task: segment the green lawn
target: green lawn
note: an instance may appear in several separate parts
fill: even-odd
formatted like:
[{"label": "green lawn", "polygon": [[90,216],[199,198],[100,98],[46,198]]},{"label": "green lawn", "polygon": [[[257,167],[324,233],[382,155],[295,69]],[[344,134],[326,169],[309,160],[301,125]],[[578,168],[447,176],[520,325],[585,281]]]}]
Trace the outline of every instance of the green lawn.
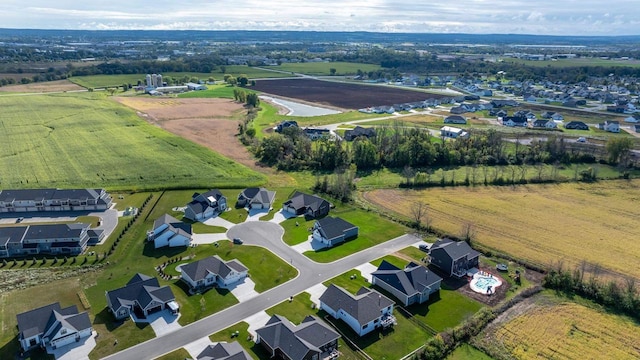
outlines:
[{"label": "green lawn", "polygon": [[465,343],[456,348],[446,359],[449,360],[492,360],[493,358],[481,351],[470,345]]},{"label": "green lawn", "polygon": [[278,70],[319,76],[330,75],[330,69],[332,68],[336,69],[336,75],[353,75],[357,73],[357,70],[361,70],[364,72],[375,71],[381,69],[380,66],[372,64],[355,63],[343,62],[308,62],[304,63],[285,63],[278,66],[266,67],[264,68],[271,68]]},{"label": "green lawn", "polygon": [[311,231],[308,230],[312,228],[315,223],[316,219],[311,219],[307,220],[303,217],[296,217],[285,220],[279,224],[284,228],[285,232],[283,236],[283,241],[287,244],[291,246],[299,244],[304,242],[308,240],[309,235],[311,235]]},{"label": "green lawn", "polygon": [[364,278],[359,270],[353,269],[324,282],[322,284],[328,287],[332,284],[339,286],[352,293],[356,293],[361,287],[369,287],[371,284]]},{"label": "green lawn", "polygon": [[[411,246],[398,251],[400,253],[411,258],[416,262],[418,263],[422,262],[423,259],[428,256],[425,252],[415,247]],[[431,239],[426,239],[427,242],[431,242],[431,243],[436,241],[436,238],[429,238]]]},{"label": "green lawn", "polygon": [[383,257],[370,262],[372,264],[377,267],[379,267],[383,260],[384,260],[400,269],[404,269],[404,267],[409,263],[404,259],[402,259],[392,255],[387,255]]},{"label": "green lawn", "polygon": [[275,306],[266,310],[266,313],[270,315],[280,315],[285,317],[295,324],[300,324],[306,316],[313,315],[318,311],[313,309],[309,293],[303,292],[293,297],[293,301],[286,300]]},{"label": "green lawn", "polygon": [[390,221],[373,212],[369,212],[364,210],[347,205],[339,205],[330,212],[330,216],[339,217],[359,227],[359,234],[357,238],[338,245],[334,247],[315,252],[313,251],[305,252],[304,255],[317,262],[329,262],[334,261],[354,253],[385,242],[406,233],[407,228],[399,224]]},{"label": "green lawn", "polygon": [[[192,229],[193,233],[198,234],[219,233],[226,233],[227,229],[223,227],[217,226],[206,225],[206,224],[199,222],[194,222],[196,223],[192,223]],[[183,219],[184,222],[188,222],[187,219]]]},{"label": "green lawn", "polygon": [[[245,322],[240,322],[216,333],[209,336],[210,340],[213,342],[231,342],[236,341],[250,354],[253,359],[268,359],[269,355],[261,346],[254,343],[248,331],[249,324]],[[234,336],[237,331],[238,335]]]},{"label": "green lawn", "polygon": [[256,185],[266,182],[264,176],[202,147],[141,120],[134,111],[109,99],[100,93],[36,95],[26,97],[0,97],[0,105],[3,109],[0,157],[0,178],[4,187],[13,188],[56,187],[104,187],[112,190],[121,189],[135,190],[180,187],[238,187]]},{"label": "green lawn", "polygon": [[181,348],[174,351],[157,358],[154,360],[183,360],[188,359],[192,356],[188,353],[188,351],[183,348]]}]

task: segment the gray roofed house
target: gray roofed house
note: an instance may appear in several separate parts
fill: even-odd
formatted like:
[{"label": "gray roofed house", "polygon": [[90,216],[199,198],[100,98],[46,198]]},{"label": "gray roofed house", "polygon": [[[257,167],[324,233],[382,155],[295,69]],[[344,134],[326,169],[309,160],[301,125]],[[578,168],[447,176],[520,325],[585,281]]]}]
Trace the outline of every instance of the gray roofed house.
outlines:
[{"label": "gray roofed house", "polygon": [[365,128],[360,126],[356,126],[354,129],[346,130],[344,135],[344,139],[347,141],[352,141],[359,137],[363,137],[370,138],[376,136],[376,130],[373,128]]},{"label": "gray roofed house", "polygon": [[[156,278],[138,273],[123,287],[106,292],[107,306],[116,319],[123,319],[130,316],[133,313],[140,317],[145,317],[150,314],[168,308],[177,308],[174,294],[169,286],[161,286]],[[171,309],[174,313],[178,311]]]},{"label": "gray roofed house", "polygon": [[242,347],[237,341],[229,343],[218,343],[214,345],[209,345],[197,356],[197,360],[252,360],[252,358]]},{"label": "gray roofed house", "polygon": [[464,116],[458,115],[449,115],[451,116],[447,116],[444,120],[444,123],[461,124],[467,124],[467,120]]},{"label": "gray roofed house", "polygon": [[22,349],[26,351],[32,348],[39,346],[56,349],[90,336],[93,330],[90,319],[87,312],[79,313],[75,305],[62,309],[58,302],[19,314],[18,313],[17,318],[19,334],[18,338],[20,342]]},{"label": "gray roofed house", "polygon": [[313,316],[308,316],[297,326],[292,323],[285,317],[278,315],[273,315],[269,320],[264,327],[256,330],[257,337],[256,344],[261,344],[268,351],[272,358],[294,360],[315,360],[324,358],[329,354],[337,350],[340,335],[327,325],[320,320]]},{"label": "gray roofed house", "polygon": [[376,285],[389,292],[404,303],[405,307],[415,303],[420,304],[426,302],[433,293],[439,291],[442,278],[437,275],[425,267],[415,263],[411,262],[403,269],[400,269],[384,260],[383,260],[377,270],[372,273],[372,284]]},{"label": "gray roofed house", "polygon": [[41,254],[62,255],[77,255],[83,252],[86,248],[89,241],[89,232],[90,224],[80,223],[73,223],[71,224],[50,224],[23,226],[0,228],[0,257],[31,255]]},{"label": "gray roofed house", "polygon": [[153,241],[155,248],[158,248],[166,246],[172,247],[185,246],[189,246],[192,239],[192,225],[183,222],[167,214],[164,214],[154,221],[153,229],[147,232],[147,241]]},{"label": "gray roofed house", "polygon": [[396,323],[393,314],[394,301],[374,290],[363,287],[354,295],[337,285],[331,284],[327,289],[320,297],[320,308],[328,313],[336,319],[341,319],[355,331],[360,337],[380,327],[385,327]]},{"label": "gray roofed house", "polygon": [[431,260],[431,264],[437,267],[441,270],[448,276],[463,277],[471,269],[478,266],[478,262],[480,253],[473,249],[465,241],[455,241],[445,238],[436,241],[430,248],[429,253]]},{"label": "gray roofed house", "polygon": [[219,190],[214,189],[202,194],[198,193],[194,193],[192,196],[192,201],[188,203],[185,209],[185,218],[195,221],[203,221],[215,216],[227,209],[227,199]]},{"label": "gray roofed house", "polygon": [[108,192],[103,189],[20,189],[16,190],[0,190],[0,213],[13,212],[76,211],[105,210],[111,207],[112,200]]},{"label": "gray roofed house", "polygon": [[580,121],[571,121],[567,123],[566,122],[565,127],[566,129],[585,130],[589,130],[589,126],[585,123]]},{"label": "gray roofed house", "polygon": [[327,216],[327,217],[317,220],[313,227],[313,239],[320,242],[327,247],[331,247],[335,245],[358,236],[359,228],[343,219],[338,217],[333,217]]},{"label": "gray roofed house", "polygon": [[196,291],[206,289],[212,287],[227,287],[247,277],[248,269],[239,261],[235,259],[228,261],[224,261],[219,256],[215,255],[181,266],[181,279],[189,286],[191,291]]},{"label": "gray roofed house", "polygon": [[291,196],[291,198],[283,203],[283,210],[295,215],[304,215],[310,218],[318,218],[326,215],[329,213],[331,205],[328,201],[315,195],[311,195],[297,191]]},{"label": "gray roofed house", "polygon": [[270,191],[264,188],[253,187],[244,189],[238,196],[237,202],[238,206],[247,207],[250,209],[270,209],[273,203],[275,196],[276,191]]}]

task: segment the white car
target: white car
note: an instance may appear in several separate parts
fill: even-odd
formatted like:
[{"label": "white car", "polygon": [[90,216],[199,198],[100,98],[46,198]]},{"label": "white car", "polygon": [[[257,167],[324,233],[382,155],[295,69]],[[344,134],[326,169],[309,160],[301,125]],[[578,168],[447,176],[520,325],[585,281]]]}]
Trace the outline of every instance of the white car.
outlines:
[{"label": "white car", "polygon": [[576,142],[585,143],[586,143],[586,138],[584,137],[579,137],[576,141]]}]

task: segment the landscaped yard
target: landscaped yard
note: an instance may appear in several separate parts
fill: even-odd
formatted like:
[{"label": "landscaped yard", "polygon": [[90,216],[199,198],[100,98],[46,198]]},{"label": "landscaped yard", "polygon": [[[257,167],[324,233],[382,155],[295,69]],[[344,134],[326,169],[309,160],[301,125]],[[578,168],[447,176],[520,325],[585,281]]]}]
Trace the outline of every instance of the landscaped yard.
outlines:
[{"label": "landscaped yard", "polygon": [[241,186],[257,185],[266,181],[264,176],[202,147],[150,124],[138,117],[134,111],[111,100],[102,93],[35,95],[27,97],[0,97],[0,106],[4,109],[3,130],[0,134],[0,141],[4,144],[0,150],[0,176],[4,188],[60,187],[64,188],[83,187],[103,187],[111,189],[152,189],[172,187]]},{"label": "landscaped yard", "polygon": [[293,301],[286,300],[275,306],[266,310],[266,313],[270,315],[280,315],[284,316],[295,324],[299,324],[307,316],[316,314],[317,310],[312,308],[313,303],[311,302],[309,293],[303,292],[293,297]]},{"label": "landscaped yard", "polygon": [[544,266],[555,266],[559,260],[566,266],[573,267],[584,261],[600,265],[604,268],[640,278],[640,268],[627,266],[640,261],[640,248],[636,234],[640,233],[640,224],[637,220],[640,214],[636,199],[640,198],[639,180],[624,181],[609,181],[592,184],[576,183],[506,187],[473,187],[433,188],[421,191],[405,190],[375,190],[366,194],[367,200],[409,218],[409,207],[413,202],[421,200],[428,204],[433,226],[447,233],[459,234],[464,224],[472,224],[476,241],[483,245]]},{"label": "landscaped yard", "polygon": [[331,262],[353,253],[363,250],[382,243],[404,234],[408,230],[403,226],[390,221],[373,212],[369,212],[361,209],[349,206],[339,206],[330,212],[329,216],[339,217],[359,227],[359,234],[357,238],[317,252],[311,251],[303,253],[314,261],[321,262]]},{"label": "landscaped yard", "polygon": [[181,348],[169,353],[155,359],[156,360],[183,360],[188,359],[191,357],[189,353],[183,348]]},{"label": "landscaped yard", "polygon": [[470,345],[466,344],[462,344],[462,345],[455,349],[452,354],[447,357],[447,360],[492,360],[493,358],[481,351]]}]

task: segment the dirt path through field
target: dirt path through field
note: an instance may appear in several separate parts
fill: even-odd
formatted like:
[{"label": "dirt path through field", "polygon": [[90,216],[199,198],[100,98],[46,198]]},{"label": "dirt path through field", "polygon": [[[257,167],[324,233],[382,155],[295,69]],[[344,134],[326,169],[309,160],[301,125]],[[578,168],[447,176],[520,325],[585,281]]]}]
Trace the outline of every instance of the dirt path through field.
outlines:
[{"label": "dirt path through field", "polygon": [[268,176],[270,183],[276,185],[283,181],[291,181],[291,177],[275,176],[276,172],[272,168],[260,166],[245,146],[241,144],[237,136],[238,125],[242,120],[245,113],[243,106],[230,99],[210,98],[195,98],[191,99],[138,97],[114,97],[115,100],[137,111],[138,115],[143,119],[168,131],[206,147],[220,154]]}]

